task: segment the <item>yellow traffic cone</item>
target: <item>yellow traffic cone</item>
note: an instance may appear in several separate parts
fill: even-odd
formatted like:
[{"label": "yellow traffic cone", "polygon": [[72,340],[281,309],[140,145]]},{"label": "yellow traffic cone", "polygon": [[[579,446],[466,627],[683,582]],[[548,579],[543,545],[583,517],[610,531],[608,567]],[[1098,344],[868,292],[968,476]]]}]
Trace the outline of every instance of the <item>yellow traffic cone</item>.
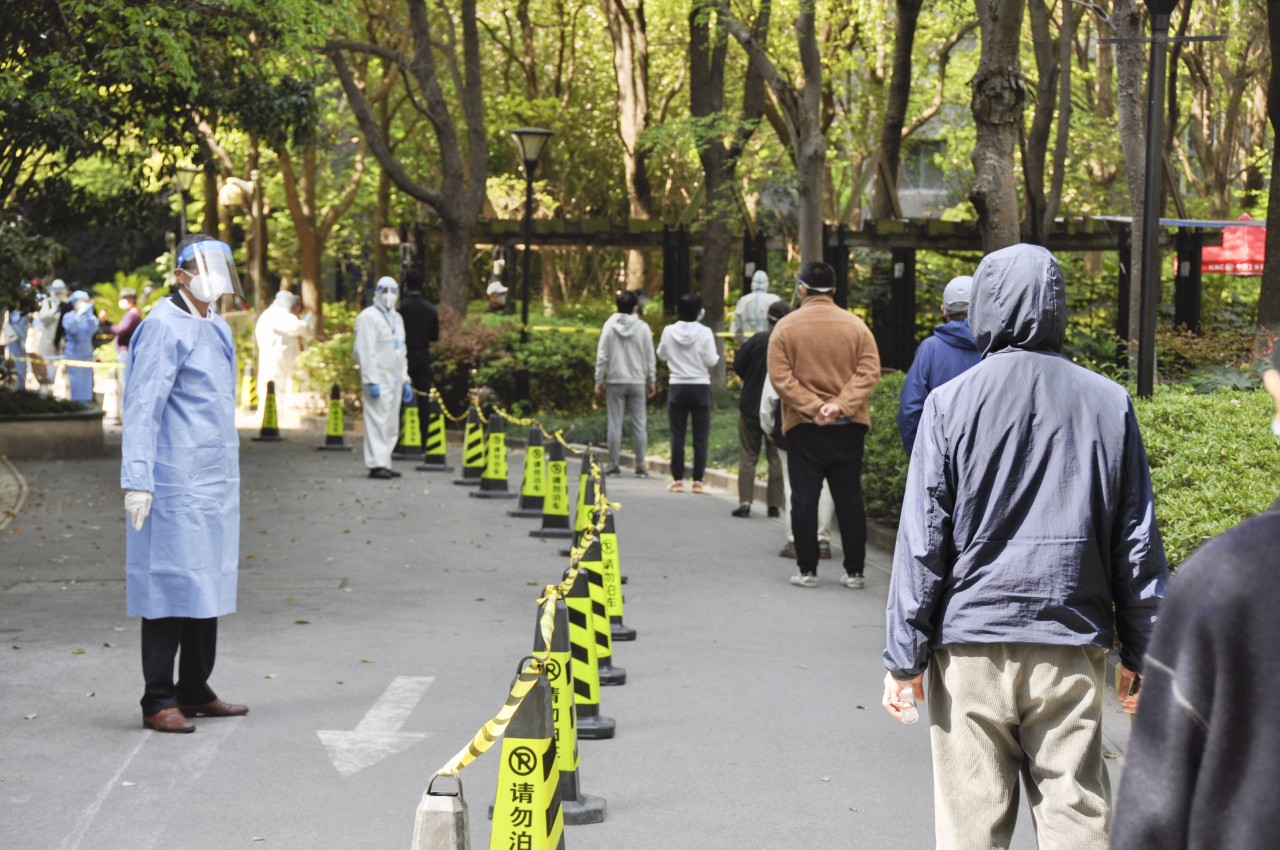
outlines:
[{"label": "yellow traffic cone", "polygon": [[352,449],[344,444],[345,426],[343,406],[339,384],[334,383],[331,389],[328,417],[326,427],[326,436],[324,445],[318,447],[319,450],[334,451],[351,451]]},{"label": "yellow traffic cone", "polygon": [[588,572],[581,568],[566,599],[572,660],[572,670],[578,737],[588,739],[606,739],[614,737],[617,723],[611,718],[600,715],[600,684],[596,648],[596,637],[593,624]]},{"label": "yellow traffic cone", "polygon": [[508,516],[528,518],[540,518],[543,514],[546,490],[545,452],[541,427],[535,423],[529,429],[519,502],[517,508],[507,512]]},{"label": "yellow traffic cone", "polygon": [[453,480],[454,485],[473,486],[479,485],[486,463],[484,433],[479,411],[473,403],[469,409],[464,431],[464,457],[461,477]]},{"label": "yellow traffic cone", "polygon": [[619,550],[613,508],[608,508],[604,526],[600,535],[601,559],[607,610],[609,618],[611,638],[615,641],[631,641],[636,639],[636,630],[623,624],[624,608],[624,596],[622,592],[622,579]]},{"label": "yellow traffic cone", "polygon": [[251,411],[256,409],[258,405],[257,385],[252,373],[252,368],[247,361],[244,365],[241,389],[241,410],[245,412]]},{"label": "yellow traffic cone", "polygon": [[547,455],[547,482],[546,495],[543,507],[541,528],[529,532],[531,537],[552,538],[571,538],[575,534],[570,524],[569,513],[568,479],[564,445],[558,439],[551,442]]},{"label": "yellow traffic cone", "polygon": [[626,670],[612,665],[612,647],[610,621],[607,611],[602,559],[602,550],[600,538],[595,536],[578,564],[588,574],[592,621],[599,681],[602,686],[617,686],[626,684]]},{"label": "yellow traffic cone", "polygon": [[545,677],[540,675],[514,714],[503,737],[499,774],[494,803],[490,850],[510,850],[515,847],[530,850],[563,850],[563,821],[550,688]]},{"label": "yellow traffic cone", "polygon": [[486,463],[478,491],[470,493],[471,497],[488,499],[503,498],[516,498],[517,494],[510,492],[508,482],[508,466],[505,436],[505,422],[497,412],[491,414],[486,440],[487,447],[485,457]]},{"label": "yellow traffic cone", "polygon": [[[563,599],[557,596],[554,601],[553,630],[547,666],[547,676],[552,694],[557,757],[560,774],[560,787],[564,820],[567,825],[579,825],[603,822],[605,815],[606,803],[604,798],[581,793],[579,783],[579,759],[567,606]],[[535,626],[534,653],[541,653],[547,649],[540,627]]]},{"label": "yellow traffic cone", "polygon": [[428,402],[427,425],[424,443],[423,463],[415,468],[421,471],[437,471],[448,472],[452,470],[447,464],[447,448],[445,428],[445,418],[436,390],[432,388]]},{"label": "yellow traffic cone", "polygon": [[274,442],[282,439],[279,432],[276,406],[274,382],[270,380],[267,384],[265,400],[263,406],[263,416],[259,436],[252,438],[256,441]]}]

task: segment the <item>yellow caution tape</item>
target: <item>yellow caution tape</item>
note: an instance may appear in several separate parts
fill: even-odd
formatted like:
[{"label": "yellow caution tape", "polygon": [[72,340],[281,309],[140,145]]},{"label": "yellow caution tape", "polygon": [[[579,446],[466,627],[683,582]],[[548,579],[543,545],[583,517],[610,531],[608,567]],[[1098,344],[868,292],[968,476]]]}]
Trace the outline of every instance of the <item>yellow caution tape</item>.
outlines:
[{"label": "yellow caution tape", "polygon": [[48,358],[34,357],[13,357],[15,361],[20,360],[28,363],[48,365],[53,366],[62,365],[85,368],[118,368],[119,363],[92,361],[69,360],[61,357]]}]

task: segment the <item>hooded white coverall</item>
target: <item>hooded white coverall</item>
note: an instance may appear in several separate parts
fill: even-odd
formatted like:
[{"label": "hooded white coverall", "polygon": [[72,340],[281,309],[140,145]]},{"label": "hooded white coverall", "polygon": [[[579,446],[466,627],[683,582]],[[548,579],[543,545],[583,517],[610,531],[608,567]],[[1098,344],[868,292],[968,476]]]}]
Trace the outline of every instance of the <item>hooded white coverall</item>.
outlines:
[{"label": "hooded white coverall", "polygon": [[268,382],[274,382],[277,404],[283,406],[290,388],[289,382],[298,355],[301,351],[301,341],[308,331],[306,323],[290,311],[293,300],[291,293],[284,292],[278,294],[275,301],[260,316],[255,326],[255,338],[258,350],[258,385],[260,394],[265,393]]},{"label": "hooded white coverall", "polygon": [[[390,468],[392,452],[396,444],[399,431],[399,414],[404,386],[409,382],[404,322],[398,311],[375,304],[365,309],[358,315],[355,326],[354,353],[361,372],[363,415],[365,433],[363,448],[365,466],[370,469]],[[371,385],[379,386],[379,398],[372,398]]]},{"label": "hooded white coverall", "polygon": [[734,335],[749,336],[769,329],[767,312],[770,304],[780,300],[779,296],[769,293],[769,278],[765,271],[755,271],[752,280],[752,292],[745,295],[739,300],[735,309],[730,330]]}]

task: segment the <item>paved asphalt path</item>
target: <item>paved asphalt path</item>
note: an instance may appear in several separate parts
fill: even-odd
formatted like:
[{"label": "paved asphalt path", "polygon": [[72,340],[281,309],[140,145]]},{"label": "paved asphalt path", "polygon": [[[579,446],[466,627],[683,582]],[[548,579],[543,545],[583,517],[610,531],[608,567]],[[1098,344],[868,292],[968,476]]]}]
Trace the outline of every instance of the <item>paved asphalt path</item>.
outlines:
[{"label": "paved asphalt path", "polygon": [[[220,620],[220,653],[212,684],[221,697],[252,706],[247,718],[198,720],[194,735],[162,735],[140,727],[139,622],[125,616],[118,447],[104,460],[17,463],[30,488],[25,506],[0,537],[0,845],[9,850],[225,850],[229,848],[407,848],[416,807],[427,781],[502,704],[520,658],[531,650],[538,593],[564,571],[563,543],[529,537],[538,522],[505,517],[513,502],[472,499],[445,474],[417,472],[405,461],[395,483],[366,479],[357,448],[350,454],[315,452],[316,438],[296,431],[278,445],[252,442],[242,440],[242,563],[238,613]],[[878,707],[889,555],[873,549],[863,592],[838,586],[839,562],[823,562],[816,591],[788,586],[794,564],[776,557],[785,532],[777,520],[732,518],[730,493],[668,495],[661,480],[622,476],[608,481],[610,497],[620,502],[619,541],[626,586],[626,621],[640,636],[615,648],[615,664],[628,670],[627,685],[603,689],[602,713],[618,721],[615,740],[580,742],[582,791],[608,800],[605,824],[567,827],[566,846],[607,850],[672,849],[932,847],[932,801],[927,723],[904,728]],[[475,848],[487,848],[498,747],[463,772]],[[1107,712],[1109,750],[1121,750],[1127,723],[1112,699]],[[373,732],[333,757],[322,739],[340,743],[357,731]],[[1016,847],[1035,846],[1024,810]],[[367,739],[391,740],[391,753],[379,758]],[[511,480],[518,483],[523,457],[511,455]]]}]

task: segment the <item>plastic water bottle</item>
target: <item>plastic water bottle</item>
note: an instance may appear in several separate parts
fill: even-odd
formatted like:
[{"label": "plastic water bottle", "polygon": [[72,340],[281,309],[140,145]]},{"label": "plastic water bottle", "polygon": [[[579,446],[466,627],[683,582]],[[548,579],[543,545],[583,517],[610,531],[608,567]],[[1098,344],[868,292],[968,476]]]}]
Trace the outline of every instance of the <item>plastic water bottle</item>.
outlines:
[{"label": "plastic water bottle", "polygon": [[909,707],[901,710],[901,722],[908,725],[916,723],[919,719],[919,715],[915,703],[915,699],[914,687],[908,683],[900,692],[899,697],[899,701],[909,703]]}]

